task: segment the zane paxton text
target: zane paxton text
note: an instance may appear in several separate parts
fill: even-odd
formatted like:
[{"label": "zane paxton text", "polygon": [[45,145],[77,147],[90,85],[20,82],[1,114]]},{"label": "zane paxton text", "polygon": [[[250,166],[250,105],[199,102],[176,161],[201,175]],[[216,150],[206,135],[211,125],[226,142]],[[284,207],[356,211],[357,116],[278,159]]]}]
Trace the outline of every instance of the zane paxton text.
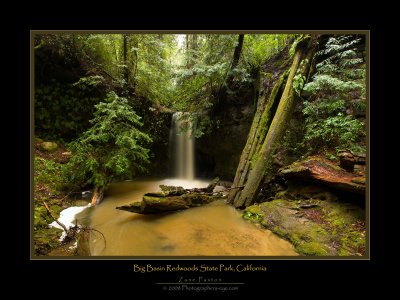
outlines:
[{"label": "zane paxton text", "polygon": [[199,266],[195,265],[191,266],[169,265],[152,266],[151,264],[143,265],[134,264],[133,271],[137,273],[166,272],[227,272],[236,272],[267,271],[267,268],[264,266],[257,266],[250,264],[239,264],[235,265],[229,264],[230,265],[219,264],[219,266],[211,266],[204,264]]}]

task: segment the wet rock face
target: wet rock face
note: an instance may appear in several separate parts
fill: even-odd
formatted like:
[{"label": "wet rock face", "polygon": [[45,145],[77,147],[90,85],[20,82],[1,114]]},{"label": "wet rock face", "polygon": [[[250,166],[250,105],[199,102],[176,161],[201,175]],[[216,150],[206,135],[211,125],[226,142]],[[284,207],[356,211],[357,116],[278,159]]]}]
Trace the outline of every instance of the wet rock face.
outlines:
[{"label": "wet rock face", "polygon": [[212,134],[203,136],[196,140],[196,172],[198,177],[213,177],[218,176],[224,180],[233,180],[242,151],[246,143],[248,133],[250,129],[254,113],[254,106],[252,93],[249,90],[249,94],[245,97],[245,101],[239,105],[228,107],[225,110],[215,117],[215,121],[220,125],[213,130]]}]

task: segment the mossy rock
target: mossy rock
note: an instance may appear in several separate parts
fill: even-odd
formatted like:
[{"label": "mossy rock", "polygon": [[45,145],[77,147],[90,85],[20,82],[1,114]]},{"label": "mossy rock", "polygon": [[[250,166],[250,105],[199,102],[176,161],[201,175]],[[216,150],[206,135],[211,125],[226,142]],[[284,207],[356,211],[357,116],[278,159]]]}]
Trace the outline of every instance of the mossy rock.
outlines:
[{"label": "mossy rock", "polygon": [[[245,220],[248,220],[254,222],[262,222],[264,218],[264,214],[259,205],[253,205],[248,207],[247,207],[243,213],[242,216]],[[266,224],[261,224],[265,227],[267,227]]]},{"label": "mossy rock", "polygon": [[254,205],[247,207],[245,210],[245,212],[248,212],[252,214],[258,214],[262,213],[262,211],[259,205]]},{"label": "mossy rock", "polygon": [[58,149],[58,145],[54,142],[42,142],[40,145],[40,147],[43,151],[52,152],[56,151]]},{"label": "mossy rock", "polygon": [[44,142],[44,140],[40,138],[36,137],[35,138],[35,142],[40,144]]},{"label": "mossy rock", "polygon": [[[365,252],[365,231],[358,229],[357,222],[365,220],[365,211],[358,207],[350,203],[339,202],[335,197],[325,197],[327,200],[321,201],[316,199],[296,200],[277,199],[248,207],[244,211],[243,218],[260,224],[282,238],[286,239],[294,245],[296,252],[302,255],[311,256],[346,256],[363,255]],[[321,190],[312,188],[304,188],[297,191],[306,194],[320,195],[325,193]],[[308,208],[302,208],[300,204],[311,203],[318,202],[318,207]],[[296,193],[295,188],[289,192]]]},{"label": "mossy rock", "polygon": [[296,249],[299,253],[310,256],[324,256],[328,255],[328,252],[322,244],[315,242],[309,242],[307,243],[303,243],[296,246]]}]

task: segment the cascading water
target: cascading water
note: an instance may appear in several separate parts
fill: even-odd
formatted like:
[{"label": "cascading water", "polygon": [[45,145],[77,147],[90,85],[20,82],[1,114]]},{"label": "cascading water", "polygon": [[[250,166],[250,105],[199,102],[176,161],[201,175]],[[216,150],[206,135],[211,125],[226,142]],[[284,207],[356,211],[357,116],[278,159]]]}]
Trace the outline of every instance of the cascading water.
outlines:
[{"label": "cascading water", "polygon": [[195,179],[194,149],[193,122],[190,113],[177,112],[173,114],[172,119],[169,141],[170,147],[170,152],[172,175],[176,178],[191,180]]}]

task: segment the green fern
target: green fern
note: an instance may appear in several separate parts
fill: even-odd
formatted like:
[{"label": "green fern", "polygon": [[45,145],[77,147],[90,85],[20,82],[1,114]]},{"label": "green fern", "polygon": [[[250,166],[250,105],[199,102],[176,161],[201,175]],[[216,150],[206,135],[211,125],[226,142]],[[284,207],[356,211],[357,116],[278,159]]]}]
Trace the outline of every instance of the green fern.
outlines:
[{"label": "green fern", "polygon": [[109,92],[104,102],[96,105],[95,118],[89,122],[93,125],[76,140],[69,145],[69,148],[74,154],[71,159],[65,167],[63,171],[64,176],[71,182],[82,184],[91,184],[98,187],[105,187],[111,180],[118,179],[128,178],[139,172],[145,172],[145,166],[149,161],[148,149],[144,146],[152,141],[149,136],[138,129],[142,124],[139,117],[131,108],[125,98],[118,97],[114,92]]},{"label": "green fern", "polygon": [[364,123],[353,116],[354,111],[365,113],[365,92],[366,88],[365,81],[365,63],[363,55],[358,48],[361,39],[351,35],[344,36],[336,36],[330,37],[326,44],[321,50],[317,52],[316,57],[322,59],[316,66],[317,71],[310,82],[305,85],[303,89],[310,97],[304,103],[303,113],[306,118],[306,128],[305,141],[314,151],[318,151],[322,146],[335,147],[360,148],[357,144],[365,134]]}]

